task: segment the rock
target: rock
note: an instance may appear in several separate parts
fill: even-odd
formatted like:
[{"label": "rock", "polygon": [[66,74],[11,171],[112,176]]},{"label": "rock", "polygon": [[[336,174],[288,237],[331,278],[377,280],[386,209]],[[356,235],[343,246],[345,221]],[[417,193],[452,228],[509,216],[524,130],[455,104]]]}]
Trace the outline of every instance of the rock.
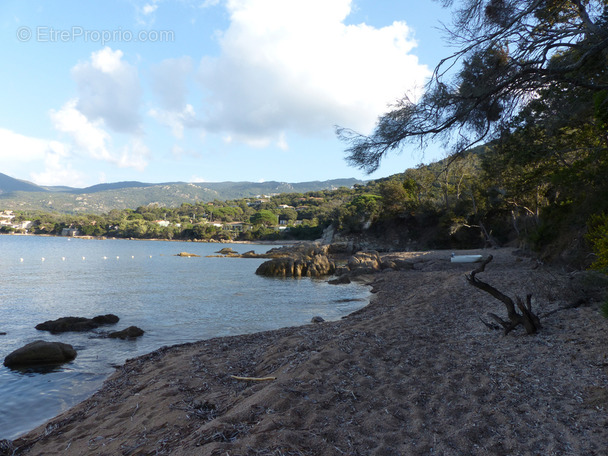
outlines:
[{"label": "rock", "polygon": [[145,333],[143,330],[135,326],[131,326],[127,328],[122,330],[109,333],[108,336],[110,338],[114,338],[127,339],[136,338],[141,336]]},{"label": "rock", "polygon": [[181,252],[176,255],[176,256],[185,257],[199,257],[201,256],[196,254],[185,252]]},{"label": "rock", "polygon": [[381,269],[406,270],[411,270],[415,267],[412,261],[401,259],[387,259],[381,262]]},{"label": "rock", "polygon": [[5,439],[1,440],[0,441],[0,456],[11,456],[15,453],[15,449],[13,445],[12,441]]},{"label": "rock", "polygon": [[334,274],[335,268],[335,264],[324,255],[318,255],[312,258],[306,258],[301,256],[277,258],[267,261],[261,264],[256,271],[256,274],[266,276],[293,277],[316,277]]},{"label": "rock", "polygon": [[100,325],[114,324],[118,322],[119,321],[119,317],[113,314],[107,314],[105,315],[100,315],[93,318],[92,320],[96,323]]},{"label": "rock", "polygon": [[40,324],[36,325],[35,329],[49,331],[54,333],[63,332],[80,332],[89,331],[97,328],[102,325],[113,324],[117,323],[120,319],[116,315],[110,314],[102,315],[92,318],[78,317],[64,317],[54,320],[50,320]]},{"label": "rock", "polygon": [[223,248],[215,253],[221,254],[224,255],[238,255],[238,252],[234,251],[232,248],[226,247],[228,248]]},{"label": "rock", "polygon": [[254,250],[253,250],[245,252],[240,256],[243,258],[258,258],[261,257],[257,254],[256,254]]},{"label": "rock", "polygon": [[0,336],[3,336],[8,334],[5,332],[0,332]]},{"label": "rock", "polygon": [[264,257],[273,258],[258,267],[255,274],[267,276],[292,277],[317,277],[334,274],[335,270],[335,264],[328,256],[329,246],[324,246],[314,243],[306,243],[288,247],[272,249],[264,255]]},{"label": "rock", "polygon": [[346,275],[341,275],[335,279],[329,280],[328,283],[333,285],[346,284],[350,284],[351,282],[350,278]]},{"label": "rock", "polygon": [[346,266],[340,266],[335,268],[335,275],[340,276],[344,275],[349,273],[350,269]]},{"label": "rock", "polygon": [[29,366],[45,364],[60,364],[71,361],[76,358],[77,353],[71,345],[59,342],[48,342],[41,340],[37,340],[18,349],[9,354],[4,360],[4,365],[8,367],[25,366]]},{"label": "rock", "polygon": [[321,323],[325,321],[322,317],[318,316],[315,316],[311,319],[311,323]]},{"label": "rock", "polygon": [[348,259],[348,266],[351,271],[358,269],[364,269],[368,271],[379,271],[383,268],[381,266],[382,262],[379,255],[378,251],[362,251],[356,253]]}]

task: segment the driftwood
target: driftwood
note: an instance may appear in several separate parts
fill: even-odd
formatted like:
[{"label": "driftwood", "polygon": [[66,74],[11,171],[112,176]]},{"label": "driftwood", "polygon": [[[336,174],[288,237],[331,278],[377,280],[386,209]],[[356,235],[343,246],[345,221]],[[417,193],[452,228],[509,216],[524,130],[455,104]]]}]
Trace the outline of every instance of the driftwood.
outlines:
[{"label": "driftwood", "polygon": [[230,377],[233,379],[243,381],[252,381],[256,382],[271,381],[276,380],[276,377],[244,377],[232,375]]},{"label": "driftwood", "polygon": [[[528,334],[535,334],[541,327],[540,318],[532,312],[531,298],[532,294],[527,294],[525,303],[521,298],[517,296],[514,301],[509,297],[492,286],[480,280],[475,275],[484,272],[486,265],[492,261],[493,256],[489,255],[480,265],[480,266],[469,274],[465,276],[468,282],[475,287],[491,295],[505,304],[507,310],[508,322],[492,313],[487,313],[494,321],[504,328],[505,335],[521,324],[525,329]],[[489,324],[484,322],[489,327],[493,327]],[[520,314],[517,309],[521,312]]]}]

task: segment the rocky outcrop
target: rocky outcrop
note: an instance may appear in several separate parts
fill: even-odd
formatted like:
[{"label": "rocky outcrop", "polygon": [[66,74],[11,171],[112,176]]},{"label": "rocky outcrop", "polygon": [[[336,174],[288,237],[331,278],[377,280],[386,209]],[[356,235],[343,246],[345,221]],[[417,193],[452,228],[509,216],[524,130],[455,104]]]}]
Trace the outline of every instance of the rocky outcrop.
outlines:
[{"label": "rocky outcrop", "polygon": [[181,252],[176,255],[176,256],[183,257],[199,257],[201,256],[196,254],[185,252]]},{"label": "rocky outcrop", "polygon": [[378,252],[376,251],[361,251],[363,252],[358,252],[350,257],[348,261],[348,269],[352,272],[356,271],[360,274],[371,274],[380,271],[382,268],[382,261]]},{"label": "rocky outcrop", "polygon": [[107,314],[94,317],[95,318],[75,317],[64,317],[54,320],[50,320],[39,324],[34,327],[38,330],[42,330],[49,331],[53,333],[68,332],[83,332],[93,330],[103,325],[116,324],[120,318],[112,314]]},{"label": "rocky outcrop", "polygon": [[319,277],[333,274],[335,271],[335,264],[328,256],[328,246],[320,246],[317,244],[303,244],[288,248],[276,249],[272,249],[268,253],[276,257],[260,265],[256,271],[256,274],[266,276],[295,277]]},{"label": "rocky outcrop", "polygon": [[60,364],[71,361],[76,358],[77,353],[71,345],[59,342],[48,342],[41,340],[37,340],[18,349],[9,354],[4,360],[4,365],[8,367],[23,367],[48,364]]},{"label": "rocky outcrop", "polygon": [[369,251],[361,251],[356,253],[349,258],[346,265],[336,268],[335,275],[338,277],[327,282],[330,284],[337,285],[350,283],[352,279],[362,276],[373,274],[387,270],[405,270],[414,268],[414,263],[405,259],[387,257],[383,259],[377,251],[371,250]]},{"label": "rocky outcrop", "polygon": [[112,338],[129,339],[133,339],[141,336],[145,333],[142,329],[135,326],[131,326],[122,330],[109,333],[107,337]]}]

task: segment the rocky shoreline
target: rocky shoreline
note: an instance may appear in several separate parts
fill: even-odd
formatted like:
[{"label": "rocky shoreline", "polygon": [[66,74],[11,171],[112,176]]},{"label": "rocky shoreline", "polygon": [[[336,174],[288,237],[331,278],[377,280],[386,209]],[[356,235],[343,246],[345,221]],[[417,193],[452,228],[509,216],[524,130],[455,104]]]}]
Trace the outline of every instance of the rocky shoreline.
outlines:
[{"label": "rocky shoreline", "polygon": [[488,312],[505,314],[502,303],[471,287],[464,278],[471,265],[449,263],[449,252],[393,253],[389,258],[412,265],[406,269],[387,268],[374,275],[374,297],[370,305],[337,322],[327,322],[248,335],[220,338],[160,349],[148,355],[127,361],[94,396],[13,442],[4,442],[0,454],[50,455],[54,454],[289,455],[463,455],[604,454],[608,437],[608,359],[605,339],[608,323],[597,310],[597,299],[605,299],[605,289],[583,274],[568,274],[504,250],[492,251],[495,260],[482,277],[511,295],[533,294],[533,304],[543,323],[542,331],[530,337],[520,327],[507,335],[490,329],[479,320]]}]

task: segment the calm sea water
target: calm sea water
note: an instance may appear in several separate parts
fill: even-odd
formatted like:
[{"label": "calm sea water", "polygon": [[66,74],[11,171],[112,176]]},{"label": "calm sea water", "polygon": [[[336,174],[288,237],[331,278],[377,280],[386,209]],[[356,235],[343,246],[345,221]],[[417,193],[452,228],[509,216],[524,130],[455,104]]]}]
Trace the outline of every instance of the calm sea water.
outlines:
[{"label": "calm sea water", "polygon": [[[205,258],[221,248],[230,247],[241,253],[252,249],[261,254],[270,246],[122,240],[88,240],[48,237],[0,235],[0,332],[8,333],[0,336],[0,361],[12,351],[34,340],[60,341],[73,345],[79,353],[75,361],[49,371],[33,370],[19,371],[0,366],[0,439],[12,439],[42,423],[87,397],[98,389],[117,364],[164,346],[221,336],[241,334],[309,323],[312,317],[318,315],[328,320],[335,320],[367,304],[369,289],[360,285],[332,286],[321,280],[264,278],[253,274],[263,259]],[[129,341],[101,338],[95,333],[66,333],[55,335],[34,329],[36,324],[65,316],[91,317],[112,312],[120,317],[119,324],[99,329],[116,330],[135,325],[145,330],[144,337]],[[201,258],[187,258],[174,256],[181,251],[198,254]]]}]

